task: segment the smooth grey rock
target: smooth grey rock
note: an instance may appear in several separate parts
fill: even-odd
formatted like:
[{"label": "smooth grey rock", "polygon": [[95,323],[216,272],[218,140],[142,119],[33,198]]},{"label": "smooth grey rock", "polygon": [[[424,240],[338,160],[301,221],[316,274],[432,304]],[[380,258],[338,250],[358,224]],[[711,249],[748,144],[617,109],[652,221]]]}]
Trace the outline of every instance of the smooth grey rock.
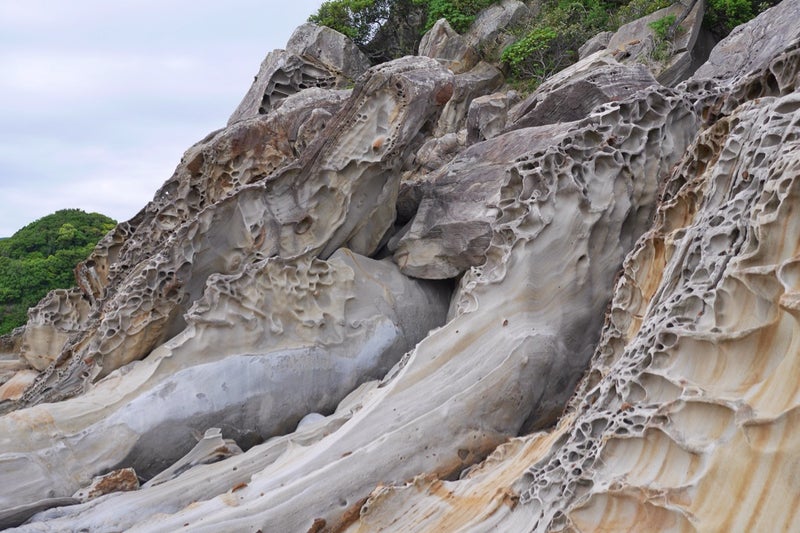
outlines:
[{"label": "smooth grey rock", "polygon": [[369,61],[353,42],[343,35],[329,28],[308,23],[299,27],[292,35],[285,50],[275,50],[269,53],[262,63],[253,83],[241,102],[228,121],[229,125],[241,120],[264,114],[277,107],[289,96],[309,88],[340,89],[349,85],[369,67]]},{"label": "smooth grey rock", "polygon": [[419,55],[433,58],[457,75],[473,68],[479,61],[479,55],[473,46],[467,44],[466,39],[454,31],[446,19],[439,19],[429,31],[423,36],[419,46]]},{"label": "smooth grey rock", "polygon": [[0,510],[0,528],[4,529],[18,526],[26,521],[31,517],[40,512],[53,508],[78,504],[80,500],[70,497],[62,497],[58,498],[49,498],[13,507]]},{"label": "smooth grey rock", "polygon": [[514,90],[506,93],[497,93],[476,98],[471,103],[468,111],[466,125],[467,133],[466,142],[467,146],[495,137],[504,131],[506,127],[508,112],[511,107],[519,102],[519,96]]},{"label": "smooth grey rock", "polygon": [[313,58],[350,80],[354,81],[370,67],[370,61],[357,45],[344,35],[326,26],[318,26],[310,21],[296,28],[286,45],[286,51],[300,56]]},{"label": "smooth grey rock", "polygon": [[752,20],[736,28],[724,39],[714,47],[707,61],[694,74],[693,79],[710,78],[722,83],[731,83],[740,79],[752,72],[763,68],[779,53],[786,48],[788,44],[800,40],[800,0],[785,0],[779,4],[765,11]]},{"label": "smooth grey rock", "polygon": [[615,32],[605,31],[599,33],[585,42],[578,50],[579,59],[583,59],[595,53],[596,52],[607,48],[611,39]]}]

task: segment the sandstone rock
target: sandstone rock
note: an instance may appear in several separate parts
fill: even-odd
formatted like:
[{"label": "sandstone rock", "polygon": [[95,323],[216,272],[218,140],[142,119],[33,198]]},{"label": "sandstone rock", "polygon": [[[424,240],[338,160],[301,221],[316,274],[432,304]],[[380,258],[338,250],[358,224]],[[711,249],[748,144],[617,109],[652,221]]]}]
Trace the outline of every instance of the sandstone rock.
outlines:
[{"label": "sandstone rock", "polygon": [[504,31],[522,24],[525,20],[538,14],[538,4],[533,3],[534,8],[530,8],[524,3],[517,0],[502,0],[501,2],[493,4],[480,12],[464,36],[467,43],[479,50],[501,49],[511,43],[504,35]]},{"label": "sandstone rock", "polygon": [[419,46],[419,55],[433,58],[456,74],[468,71],[474,67],[479,61],[479,55],[473,47],[466,43],[465,39],[451,28],[446,19],[439,19],[429,31],[423,36]]},{"label": "sandstone rock", "polygon": [[113,492],[122,492],[135,490],[139,489],[139,481],[135,471],[131,468],[123,468],[94,478],[89,486],[82,489],[75,493],[72,497],[82,502],[85,502]]},{"label": "sandstone rock", "polygon": [[[402,177],[398,193],[397,204],[397,221],[405,225],[415,214],[422,198],[423,188],[428,182],[434,172],[445,165],[454,158],[463,147],[463,143],[459,139],[459,135],[455,133],[450,133],[439,137],[435,137],[427,141],[420,147],[415,156],[412,170],[405,172]],[[392,253],[395,249],[395,243],[402,235],[395,234],[389,242],[389,248]]]},{"label": "sandstone rock", "polygon": [[242,453],[242,451],[233,439],[222,439],[220,428],[209,428],[194,448],[168,468],[151,478],[144,486],[149,487],[155,486],[175,478],[184,472],[198,465],[213,463]]},{"label": "sandstone rock", "polygon": [[578,50],[579,58],[582,60],[598,51],[606,49],[608,46],[614,33],[615,32],[605,31],[599,33],[584,43]]},{"label": "sandstone rock", "polygon": [[710,78],[723,82],[737,81],[752,72],[760,70],[773,60],[776,55],[783,51],[787,44],[800,38],[800,26],[796,23],[800,14],[800,3],[796,0],[786,0],[762,13],[750,22],[736,28],[714,48],[706,63],[700,67],[694,75],[696,79]]},{"label": "sandstone rock", "polygon": [[[163,226],[150,243],[137,245],[141,240],[127,238],[126,246],[136,249],[127,257],[118,251],[107,254],[120,256],[109,276],[115,284],[106,289],[96,320],[62,349],[62,362],[57,369],[52,365],[18,403],[5,409],[60,399],[79,393],[94,379],[141,357],[185,327],[183,315],[202,294],[210,275],[238,273],[254,257],[280,256],[287,258],[315,255],[326,258],[342,246],[366,255],[374,253],[394,221],[399,175],[395,167],[402,161],[422,127],[433,121],[452,94],[452,75],[432,59],[409,57],[375,67],[358,83],[351,98],[327,125],[333,133],[314,142],[293,165],[281,167],[291,148],[270,135],[245,135],[253,125],[269,131],[270,117],[239,122],[213,137],[213,144],[232,162],[264,168],[263,174],[238,173],[217,192],[221,180],[212,180],[214,173],[227,168],[215,157],[208,169],[204,152],[181,163],[196,176],[194,181],[208,184],[193,196],[191,187],[175,199],[175,182],[168,182],[157,195],[165,210],[179,209],[184,201],[206,206],[215,201],[214,208],[171,218],[161,211],[154,222]],[[254,163],[233,154],[242,147],[264,151]],[[256,178],[254,183],[241,182],[248,176]],[[279,109],[273,121],[284,115]]]},{"label": "sandstone rock", "polygon": [[[212,277],[204,295],[187,314],[188,327],[137,365],[112,374],[79,398],[17,411],[13,417],[0,417],[0,482],[7,485],[22,475],[26,483],[16,482],[16,491],[0,494],[0,507],[6,508],[54,494],[71,494],[100,472],[127,465],[148,480],[180,459],[191,447],[193,432],[217,424],[227,436],[245,444],[290,432],[307,412],[332,411],[342,398],[364,380],[379,378],[431,328],[443,323],[449,300],[448,290],[404,278],[390,261],[378,262],[340,250],[328,261],[267,259],[252,264],[238,275]],[[178,472],[184,463],[198,462],[198,450],[169,469]],[[59,420],[57,431],[41,420]],[[164,473],[154,484],[174,476]],[[220,440],[217,433],[206,436]]]},{"label": "sandstone rock", "polygon": [[469,107],[473,99],[496,91],[504,82],[504,76],[497,67],[485,62],[481,62],[468,72],[455,76],[453,96],[443,110],[435,131],[435,136],[439,137],[449,133],[454,133],[463,128]]},{"label": "sandstone rock", "polygon": [[350,84],[369,67],[369,61],[351,40],[343,35],[329,28],[308,23],[299,27],[293,34],[287,44],[287,49],[270,52],[264,60],[252,86],[228,121],[229,125],[241,120],[267,113],[280,105],[286,97],[309,88],[343,88]]},{"label": "sandstone rock", "polygon": [[697,46],[704,13],[704,0],[699,0],[688,15],[680,25],[669,47],[668,59],[659,62],[652,57],[657,44],[654,33],[649,24],[669,16],[681,17],[685,7],[678,3],[631,22],[619,28],[611,38],[606,48],[620,62],[625,64],[638,63],[647,63],[653,74],[659,82],[667,86],[673,86],[691,76],[694,68],[705,60],[705,54],[710,51],[704,46]]},{"label": "sandstone rock", "polygon": [[519,102],[519,97],[515,90],[504,93],[497,93],[476,98],[471,103],[467,115],[466,125],[467,131],[466,144],[469,145],[495,137],[505,130],[509,108]]},{"label": "sandstone rock", "polygon": [[321,26],[308,22],[298,27],[291,36],[286,45],[286,51],[302,57],[312,57],[341,75],[350,80],[354,81],[370,67],[370,63],[368,59],[351,40],[342,34],[326,26]]},{"label": "sandstone rock", "polygon": [[[586,117],[594,108],[603,103],[617,101],[657,83],[644,65],[623,66],[601,51],[553,75],[543,83],[529,96],[509,111],[506,130],[577,120]],[[568,100],[571,105],[564,105]]]},{"label": "sandstone rock", "polygon": [[[791,274],[797,261],[799,153],[800,97],[797,91],[800,52],[794,44],[759,71],[724,88],[719,100],[705,101],[715,109],[698,109],[708,121],[667,182],[654,226],[627,257],[592,365],[559,425],[551,431],[512,440],[462,479],[450,482],[424,475],[405,485],[377,488],[363,506],[361,516],[347,531],[373,531],[389,526],[400,529],[476,530],[490,524],[499,531],[638,530],[698,531],[795,529],[796,523],[792,469],[800,449],[791,427],[797,408],[797,357],[790,347],[796,341],[796,283]],[[741,313],[742,302],[751,311]]]},{"label": "sandstone rock", "polygon": [[0,401],[15,401],[20,399],[24,393],[35,381],[39,374],[39,372],[26,366],[21,364],[15,365],[5,365],[4,370],[11,375],[9,376],[0,387]]},{"label": "sandstone rock", "polygon": [[[217,191],[159,225],[158,211],[187,197],[175,188],[109,236],[77,278],[90,310],[84,322],[65,293],[40,307],[41,346],[63,331],[77,331],[46,371],[39,390],[74,391],[76,397],[0,415],[0,487],[0,527],[25,523],[17,531],[381,531],[764,531],[796,529],[798,371],[798,235],[800,231],[800,41],[768,44],[775,47],[752,72],[693,78],[673,89],[652,85],[622,94],[571,121],[514,129],[465,148],[465,128],[437,138],[433,134],[443,104],[453,95],[453,77],[432,59],[406,59],[371,70],[348,99],[317,111],[310,101],[290,110],[293,99],[321,91],[305,90],[241,130],[216,132],[200,144],[208,147],[251,131],[255,167],[273,132],[295,132],[276,145],[272,171],[216,188],[211,160],[193,183]],[[84,503],[52,496],[72,494],[97,475],[126,466],[151,479],[136,491],[111,493]],[[127,350],[93,351],[103,337],[124,344],[139,331],[158,347],[91,383],[79,379]],[[412,281],[387,259],[377,261],[340,248],[345,245],[380,255],[392,248],[412,274],[458,277],[456,293],[449,299],[451,283]],[[133,289],[172,271],[179,273],[185,301]],[[0,348],[0,372],[34,372],[19,356],[22,332]],[[93,332],[113,315],[132,326],[116,336]],[[403,217],[393,216],[401,178],[411,200]],[[785,6],[747,28],[781,27]],[[142,308],[164,314],[166,337]],[[598,52],[599,69],[619,67]],[[574,72],[552,82],[557,93]],[[220,445],[234,451],[217,462]],[[221,436],[236,437],[243,454]],[[48,320],[65,325],[48,331]]]},{"label": "sandstone rock", "polygon": [[30,310],[28,322],[22,336],[21,345],[19,349],[20,356],[32,367],[39,371],[44,370],[55,361],[57,357],[72,335],[82,332],[86,327],[91,308],[89,299],[77,288],[67,290],[59,289],[51,292],[35,307]]}]

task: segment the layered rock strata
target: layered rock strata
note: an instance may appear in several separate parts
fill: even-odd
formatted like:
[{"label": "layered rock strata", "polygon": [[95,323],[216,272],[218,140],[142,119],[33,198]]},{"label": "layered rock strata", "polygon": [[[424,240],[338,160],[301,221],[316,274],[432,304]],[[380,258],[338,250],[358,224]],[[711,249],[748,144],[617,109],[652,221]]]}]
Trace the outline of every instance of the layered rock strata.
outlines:
[{"label": "layered rock strata", "polygon": [[[15,492],[3,491],[2,525],[21,524],[19,531],[107,530],[278,531],[749,531],[797,529],[794,471],[800,449],[793,427],[798,407],[796,325],[800,110],[800,46],[786,20],[800,13],[800,1],[790,0],[758,17],[718,46],[696,76],[672,89],[662,86],[641,68],[624,66],[601,51],[561,74],[504,117],[506,133],[471,125],[466,104],[450,117],[466,90],[434,59],[408,58],[370,69],[350,94],[305,88],[265,114],[237,122],[187,152],[179,170],[219,145],[218,158],[205,158],[193,180],[213,190],[223,174],[213,162],[227,155],[222,139],[238,139],[243,131],[297,132],[276,143],[271,135],[247,135],[248,168],[261,166],[261,153],[275,154],[270,167],[183,212],[150,243],[134,244],[169,203],[165,195],[107,238],[79,272],[80,290],[53,294],[40,305],[37,321],[4,345],[9,352],[36,345],[21,359],[45,368],[40,378],[0,421],[0,486],[17,483]],[[180,266],[175,299],[136,288]],[[572,117],[554,116],[554,102],[580,93],[593,100]],[[99,495],[110,479],[130,480],[131,466],[144,483],[136,490]],[[122,317],[137,327],[99,336],[110,317]],[[21,384],[36,369],[5,366]],[[477,130],[467,146],[463,120]],[[789,37],[777,39],[767,29],[783,28]],[[104,352],[98,338],[120,341]],[[187,182],[181,169],[171,187]]]},{"label": "layered rock strata", "polygon": [[[653,228],[640,240],[626,260],[591,368],[555,430],[509,441],[459,481],[443,481],[432,476],[420,476],[404,486],[377,488],[349,531],[373,531],[388,527],[417,531],[451,530],[569,531],[792,531],[799,525],[794,469],[800,449],[793,426],[797,408],[796,281],[792,273],[797,260],[800,118],[800,52],[793,42],[764,65],[764,48],[750,52],[758,68],[747,76],[722,72],[713,63],[703,70],[719,75],[714,83],[697,77],[681,88],[697,95],[697,109],[707,121],[667,182]],[[796,1],[766,13],[750,24],[749,31],[780,23],[781,17],[800,8]],[[735,32],[716,53],[718,62],[747,31]]]}]

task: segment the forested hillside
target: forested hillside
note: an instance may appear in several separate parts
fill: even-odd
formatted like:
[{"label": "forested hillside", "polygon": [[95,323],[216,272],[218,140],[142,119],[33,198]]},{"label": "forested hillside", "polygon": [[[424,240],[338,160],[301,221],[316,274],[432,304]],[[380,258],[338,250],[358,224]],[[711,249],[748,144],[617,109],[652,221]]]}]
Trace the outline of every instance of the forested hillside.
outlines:
[{"label": "forested hillside", "polygon": [[25,323],[27,308],[36,304],[48,291],[57,288],[67,288],[74,285],[73,269],[79,261],[85,259],[102,236],[115,226],[115,220],[98,213],[87,213],[78,209],[64,209],[39,219],[19,230],[12,237],[0,239],[0,334],[5,334]]}]

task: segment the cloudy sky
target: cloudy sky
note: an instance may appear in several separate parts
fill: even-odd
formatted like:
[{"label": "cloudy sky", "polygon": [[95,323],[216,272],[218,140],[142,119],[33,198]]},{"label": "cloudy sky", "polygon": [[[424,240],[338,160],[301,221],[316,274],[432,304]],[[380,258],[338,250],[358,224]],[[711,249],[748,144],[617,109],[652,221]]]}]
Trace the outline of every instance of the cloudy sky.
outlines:
[{"label": "cloudy sky", "polygon": [[259,0],[0,0],[0,237],[7,237],[23,226],[60,208],[75,208],[99,212],[121,221],[130,218],[151,198],[159,185],[171,175],[184,150],[213,130],[223,126],[253,80],[262,59],[270,50],[284,46],[292,31],[320,6],[321,0]]}]

